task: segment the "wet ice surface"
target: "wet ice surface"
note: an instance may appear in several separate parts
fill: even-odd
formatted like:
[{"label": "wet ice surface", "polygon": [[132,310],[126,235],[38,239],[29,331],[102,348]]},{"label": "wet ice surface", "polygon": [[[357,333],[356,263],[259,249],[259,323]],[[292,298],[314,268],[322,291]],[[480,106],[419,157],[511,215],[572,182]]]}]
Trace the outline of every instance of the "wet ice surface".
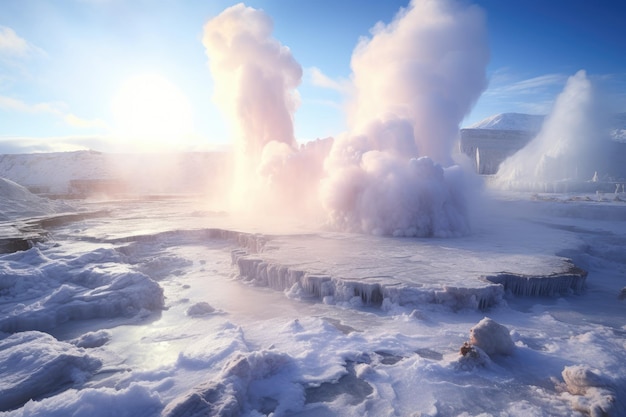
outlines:
[{"label": "wet ice surface", "polygon": [[[453,239],[398,239],[333,233],[309,227],[295,227],[291,233],[247,226],[224,214],[206,211],[190,200],[126,201],[93,204],[92,209],[111,209],[111,217],[87,219],[51,230],[54,239],[28,251],[2,256],[0,306],[6,326],[0,342],[0,409],[11,415],[119,415],[123,413],[148,416],[237,415],[424,415],[586,415],[605,411],[614,416],[624,412],[626,361],[626,305],[617,297],[626,283],[624,205],[618,202],[530,201],[527,196],[512,196],[493,211],[506,210],[507,217],[491,215],[476,221],[472,236]],[[585,291],[547,297],[518,297],[500,288],[497,302],[482,311],[476,303],[448,303],[446,287],[480,290],[499,286],[480,277],[502,271],[521,274],[550,274],[562,268],[567,258],[588,272]],[[268,282],[239,276],[240,268],[232,263],[231,253],[313,276],[332,276],[338,283],[368,281],[406,290],[388,294],[379,304],[353,290],[319,298],[298,281],[274,290]],[[470,330],[486,316],[508,328],[516,347],[510,356],[460,356],[459,349],[470,337]],[[36,359],[46,362],[48,386],[41,387],[41,377],[23,370],[37,367]],[[410,288],[430,288],[442,298],[415,297]],[[41,351],[45,344],[47,356],[36,358],[23,353]],[[217,229],[245,233],[242,239],[235,233],[206,232]],[[466,299],[467,290],[454,292],[456,298]],[[162,290],[162,298],[155,297],[154,286]],[[393,299],[393,295],[408,293],[411,297]]]}]

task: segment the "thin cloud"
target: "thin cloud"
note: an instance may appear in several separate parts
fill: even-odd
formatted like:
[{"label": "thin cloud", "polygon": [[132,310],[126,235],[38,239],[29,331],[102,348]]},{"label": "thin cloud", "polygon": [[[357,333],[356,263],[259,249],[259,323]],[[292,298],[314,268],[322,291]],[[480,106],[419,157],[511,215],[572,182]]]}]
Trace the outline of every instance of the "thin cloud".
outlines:
[{"label": "thin cloud", "polygon": [[14,30],[9,27],[4,26],[0,26],[0,57],[9,58],[26,58],[35,54],[44,54],[43,50],[37,47],[19,36]]},{"label": "thin cloud", "polygon": [[28,113],[44,113],[53,114],[59,116],[64,115],[60,108],[64,105],[60,103],[53,103],[45,102],[33,104],[28,104],[21,100],[6,96],[0,96],[0,109]]},{"label": "thin cloud", "polygon": [[67,113],[64,117],[65,122],[69,125],[73,127],[87,129],[103,129],[108,127],[107,123],[100,119],[96,119],[90,120],[81,118],[71,113]]},{"label": "thin cloud", "polygon": [[492,80],[491,85],[485,93],[489,95],[529,94],[530,95],[544,92],[556,88],[562,88],[567,79],[567,75],[558,73],[541,75],[536,77],[508,83],[498,83],[498,81],[508,78],[499,73]]},{"label": "thin cloud", "polygon": [[524,80],[517,82],[505,87],[504,91],[524,93],[529,93],[531,94],[539,90],[563,85],[567,79],[566,74],[548,74]]},{"label": "thin cloud", "polygon": [[309,67],[307,71],[312,84],[318,87],[329,89],[345,94],[348,93],[351,88],[351,84],[348,80],[342,79],[335,80],[323,73],[319,68],[315,67]]},{"label": "thin cloud", "polygon": [[104,129],[108,127],[106,123],[99,119],[95,119],[91,120],[82,118],[65,110],[67,106],[61,102],[45,102],[32,104],[26,103],[21,100],[6,96],[0,96],[0,109],[10,111],[35,114],[50,114],[60,118],[68,125],[75,128],[88,129]]}]

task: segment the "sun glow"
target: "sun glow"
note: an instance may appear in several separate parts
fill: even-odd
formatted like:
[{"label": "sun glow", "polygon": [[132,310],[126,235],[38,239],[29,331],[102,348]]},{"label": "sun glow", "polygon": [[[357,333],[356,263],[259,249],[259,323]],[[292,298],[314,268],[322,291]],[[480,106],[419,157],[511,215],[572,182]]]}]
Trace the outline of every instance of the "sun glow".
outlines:
[{"label": "sun glow", "polygon": [[115,126],[115,135],[127,142],[125,145],[134,148],[178,148],[193,133],[193,123],[192,110],[188,100],[180,89],[166,78],[157,74],[142,74],[130,78],[123,82],[113,98],[112,103],[112,110]]}]

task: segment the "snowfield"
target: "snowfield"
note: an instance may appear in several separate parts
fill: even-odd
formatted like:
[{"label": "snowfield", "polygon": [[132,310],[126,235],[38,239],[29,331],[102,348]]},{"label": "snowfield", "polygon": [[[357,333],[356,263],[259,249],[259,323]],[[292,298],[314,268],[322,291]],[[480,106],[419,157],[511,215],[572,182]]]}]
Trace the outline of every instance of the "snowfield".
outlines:
[{"label": "snowfield", "polygon": [[370,236],[325,230],[320,224],[283,223],[280,230],[268,224],[251,223],[208,208],[203,200],[193,197],[72,202],[74,211],[107,213],[49,226],[47,237],[27,250],[0,255],[0,416],[132,415],[137,416],[281,416],[373,415],[470,416],[486,415],[617,416],[626,414],[626,306],[620,296],[626,284],[626,205],[624,195],[538,195],[506,193],[495,195],[473,218],[472,233],[464,237],[420,239]]}]

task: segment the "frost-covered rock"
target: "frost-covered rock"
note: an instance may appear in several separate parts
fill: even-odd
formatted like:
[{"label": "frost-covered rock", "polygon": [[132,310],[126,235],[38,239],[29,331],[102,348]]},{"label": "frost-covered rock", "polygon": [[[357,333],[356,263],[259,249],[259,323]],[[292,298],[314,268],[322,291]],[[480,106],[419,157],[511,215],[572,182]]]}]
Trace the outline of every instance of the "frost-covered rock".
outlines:
[{"label": "frost-covered rock", "polygon": [[478,347],[488,355],[510,355],[514,352],[515,346],[508,329],[504,326],[486,317],[476,325],[470,329],[470,345]]},{"label": "frost-covered rock", "polygon": [[92,375],[102,364],[100,360],[88,354],[82,349],[78,348],[71,344],[59,341],[45,333],[33,331],[14,334],[0,341],[0,411],[7,411],[21,406],[32,399],[39,399],[48,395],[56,393],[73,385],[82,383]]},{"label": "frost-covered rock", "polygon": [[570,399],[573,404],[573,408],[588,414],[593,417],[601,417],[622,416],[626,411],[624,400],[618,396],[611,380],[601,375],[595,370],[583,365],[576,365],[572,366],[566,366],[562,372],[562,376],[565,383],[565,388],[570,394],[574,395]]},{"label": "frost-covered rock", "polygon": [[461,371],[470,371],[476,368],[482,368],[490,365],[491,361],[487,353],[480,348],[472,345],[466,342],[461,348],[461,354],[457,360],[453,363],[454,369]]},{"label": "frost-covered rock", "polygon": [[186,311],[186,315],[192,317],[199,317],[208,315],[213,313],[217,310],[208,303],[206,302],[199,302],[189,307]]}]

